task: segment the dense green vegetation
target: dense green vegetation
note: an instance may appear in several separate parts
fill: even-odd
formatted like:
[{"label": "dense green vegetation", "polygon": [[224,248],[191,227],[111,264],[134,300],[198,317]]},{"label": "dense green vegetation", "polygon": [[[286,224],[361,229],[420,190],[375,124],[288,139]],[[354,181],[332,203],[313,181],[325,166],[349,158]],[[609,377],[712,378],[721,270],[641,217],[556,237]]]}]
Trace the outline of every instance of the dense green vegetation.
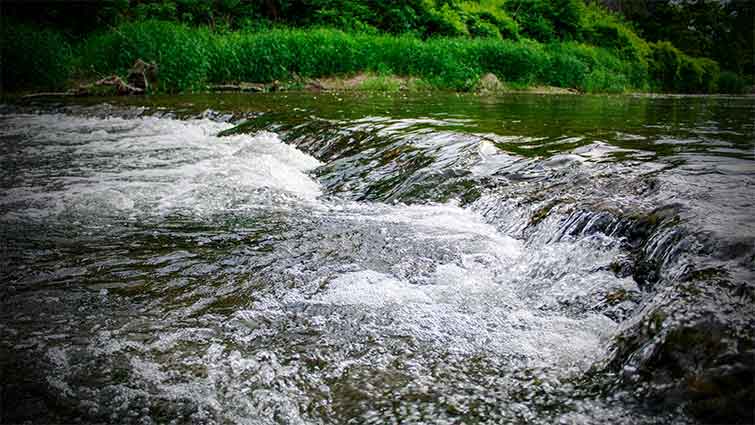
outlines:
[{"label": "dense green vegetation", "polygon": [[2,23],[2,43],[0,47],[0,57],[2,61],[2,79],[3,87],[23,87],[36,86],[52,88],[62,87],[66,83],[72,68],[72,53],[70,45],[60,33],[54,30]]},{"label": "dense green vegetation", "polygon": [[114,0],[65,8],[37,3],[12,3],[4,11],[2,26],[2,83],[8,89],[63,87],[71,79],[89,79],[114,73],[123,75],[138,57],[159,64],[159,91],[176,92],[202,90],[209,83],[289,81],[369,72],[379,76],[366,82],[365,87],[393,87],[383,76],[391,74],[414,77],[421,82],[414,86],[461,90],[473,89],[482,74],[492,73],[510,86],[550,85],[592,92],[657,91],[699,93],[720,91],[739,92],[745,87],[739,72],[720,72],[717,61],[688,55],[667,41],[647,42],[620,16],[593,2],[587,4],[582,0],[317,0],[217,1],[179,0],[144,1]]},{"label": "dense green vegetation", "polygon": [[747,0],[729,0],[725,1],[713,0],[680,1],[658,0],[602,0],[606,5],[624,16],[633,23],[642,37],[653,42],[667,40],[689,55],[709,57],[718,62],[722,68],[746,76],[752,83],[752,74],[755,70],[755,55],[754,51],[755,37],[755,1]]},{"label": "dense green vegetation", "polygon": [[160,65],[161,83],[167,91],[196,89],[208,82],[239,81],[262,82],[291,79],[295,75],[306,78],[333,75],[347,75],[362,71],[420,77],[435,87],[462,90],[472,89],[482,73],[491,72],[503,80],[523,86],[540,83],[564,87],[573,87],[588,91],[622,91],[631,87],[644,87],[648,70],[641,64],[621,60],[608,50],[574,42],[543,44],[527,40],[515,41],[490,38],[469,39],[461,38],[432,38],[424,41],[411,36],[355,34],[329,29],[299,30],[279,29],[263,32],[233,32],[220,34],[159,21],[145,21],[120,26],[117,30],[89,37],[80,48],[80,68],[103,74],[115,70],[123,74],[136,58],[157,61]]}]

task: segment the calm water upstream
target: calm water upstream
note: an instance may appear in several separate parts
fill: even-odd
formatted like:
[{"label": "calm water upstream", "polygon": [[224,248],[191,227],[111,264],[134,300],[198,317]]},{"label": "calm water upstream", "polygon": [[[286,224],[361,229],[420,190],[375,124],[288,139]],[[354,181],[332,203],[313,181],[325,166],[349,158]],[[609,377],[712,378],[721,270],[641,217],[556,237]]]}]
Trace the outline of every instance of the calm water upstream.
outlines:
[{"label": "calm water upstream", "polygon": [[402,96],[275,94],[135,98],[0,106],[0,380],[3,384],[0,422],[278,424],[693,423],[752,419],[755,310],[755,98],[518,96],[491,98],[442,94]]}]

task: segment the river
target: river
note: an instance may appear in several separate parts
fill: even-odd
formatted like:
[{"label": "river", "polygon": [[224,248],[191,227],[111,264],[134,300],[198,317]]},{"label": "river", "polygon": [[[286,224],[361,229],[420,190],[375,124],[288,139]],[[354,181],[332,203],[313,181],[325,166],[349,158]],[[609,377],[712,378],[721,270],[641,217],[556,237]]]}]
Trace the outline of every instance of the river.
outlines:
[{"label": "river", "polygon": [[8,422],[216,423],[227,424],[686,423],[751,420],[755,278],[755,98],[746,97],[557,96],[519,95],[491,97],[437,93],[400,95],[278,93],[76,100],[69,103],[19,102],[0,105],[0,343],[3,419]]}]

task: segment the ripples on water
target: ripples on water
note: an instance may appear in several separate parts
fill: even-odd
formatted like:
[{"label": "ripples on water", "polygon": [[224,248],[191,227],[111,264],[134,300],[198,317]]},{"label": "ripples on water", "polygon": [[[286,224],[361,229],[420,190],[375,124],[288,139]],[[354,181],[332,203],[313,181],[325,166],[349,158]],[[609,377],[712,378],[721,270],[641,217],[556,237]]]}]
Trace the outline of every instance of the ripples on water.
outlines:
[{"label": "ripples on water", "polygon": [[[76,114],[4,114],[0,120],[2,159],[0,214],[3,230],[2,346],[5,399],[14,420],[67,421],[238,423],[580,423],[692,422],[679,399],[663,410],[646,405],[639,394],[684,380],[677,374],[658,382],[669,357],[685,357],[670,349],[667,334],[712,313],[732,347],[726,353],[747,355],[748,328],[752,325],[753,198],[752,125],[743,120],[728,124],[712,121],[681,136],[657,125],[595,129],[584,135],[530,133],[521,129],[489,131],[485,116],[385,118],[373,115],[345,119],[317,118],[311,114],[269,115],[237,128],[223,119],[178,119],[126,111],[107,117],[82,107]],[[667,331],[637,332],[651,319]],[[700,361],[689,367],[703,377],[708,365]],[[688,289],[697,297],[683,302]]]}]

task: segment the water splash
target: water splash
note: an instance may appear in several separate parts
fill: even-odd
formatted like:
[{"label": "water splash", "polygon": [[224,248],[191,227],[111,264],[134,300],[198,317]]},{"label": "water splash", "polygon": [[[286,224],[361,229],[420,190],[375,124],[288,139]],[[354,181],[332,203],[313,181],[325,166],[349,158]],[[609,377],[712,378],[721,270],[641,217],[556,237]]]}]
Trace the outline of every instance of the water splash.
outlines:
[{"label": "water splash", "polygon": [[[648,362],[633,355],[636,346],[615,347],[614,337],[629,335],[664,305],[680,314],[666,325],[675,330],[682,313],[695,316],[700,311],[678,302],[678,290],[670,284],[695,271],[690,265],[701,259],[746,277],[747,270],[732,264],[747,256],[735,250],[710,260],[711,241],[731,240],[721,221],[695,212],[700,199],[721,199],[732,179],[681,178],[694,171],[673,161],[645,160],[646,152],[570,136],[548,139],[455,131],[473,123],[451,119],[395,120],[377,117],[345,122],[314,119],[303,126],[218,137],[233,125],[206,119],[136,118],[85,118],[63,115],[6,115],[0,122],[0,137],[10,142],[4,152],[0,210],[11,267],[4,270],[2,348],[19,373],[31,373],[18,393],[55,394],[55,403],[70,410],[42,409],[32,419],[52,421],[59,416],[101,421],[142,422],[244,423],[415,422],[453,423],[463,418],[482,422],[688,422],[679,412],[660,413],[643,409],[631,394],[597,395],[592,386],[613,380],[611,365],[592,381],[596,363],[618,361],[620,370],[644,370]],[[733,198],[740,233],[753,223],[740,214],[748,199],[745,195]],[[662,352],[667,336],[651,337],[653,353]],[[647,137],[621,135],[622,142],[650,143]],[[732,313],[718,321],[743,329]],[[738,179],[748,163],[740,162],[730,172]],[[522,156],[522,151],[535,149],[547,157]],[[657,209],[672,192],[676,203]],[[714,184],[721,192],[706,193],[705,184]],[[692,230],[703,227],[708,241]],[[738,161],[721,161],[723,169]]]}]

